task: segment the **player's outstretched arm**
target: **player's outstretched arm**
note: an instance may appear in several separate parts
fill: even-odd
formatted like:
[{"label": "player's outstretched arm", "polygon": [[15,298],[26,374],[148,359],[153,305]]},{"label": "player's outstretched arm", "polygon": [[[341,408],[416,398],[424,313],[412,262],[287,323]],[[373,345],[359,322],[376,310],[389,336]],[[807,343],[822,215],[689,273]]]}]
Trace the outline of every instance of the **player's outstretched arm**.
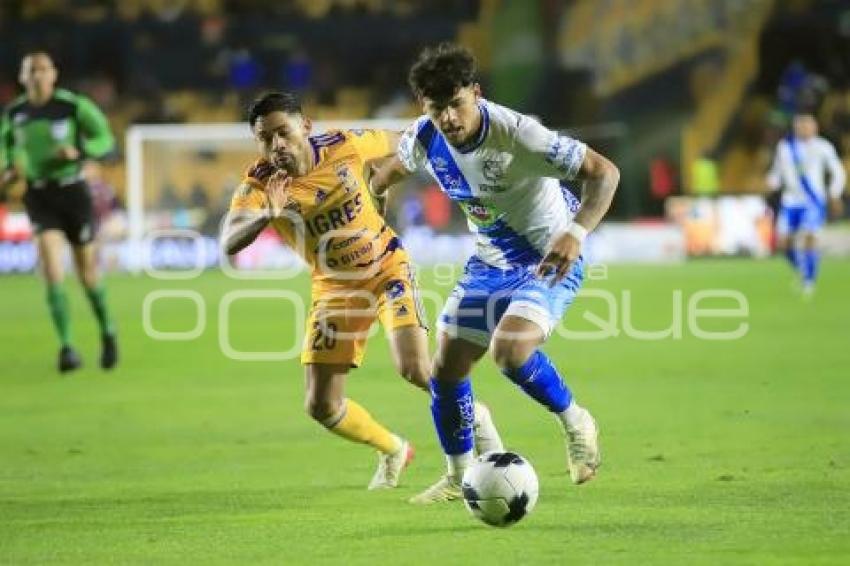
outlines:
[{"label": "player's outstretched arm", "polygon": [[0,118],[0,195],[9,186],[16,181],[18,177],[18,173],[13,163],[13,157],[14,139],[8,114],[4,112]]},{"label": "player's outstretched arm", "polygon": [[844,191],[847,178],[843,165],[834,147],[827,142],[826,149],[826,158],[830,181],[827,191],[827,195],[829,200],[829,210],[834,218],[842,218],[844,211],[842,196]]},{"label": "player's outstretched arm", "polygon": [[588,147],[587,151],[576,179],[584,181],[582,191],[581,207],[574,220],[578,224],[588,231],[595,229],[610,208],[620,179],[619,169],[608,159]]},{"label": "player's outstretched arm", "polygon": [[400,182],[411,174],[396,154],[382,159],[373,161],[368,171],[368,182],[370,191],[376,201],[376,205],[382,215],[385,212],[387,192],[390,187]]},{"label": "player's outstretched arm", "polygon": [[[283,218],[286,214],[285,210],[290,198],[290,187],[293,180],[283,170],[270,173],[258,166],[253,172],[255,181],[243,183],[235,192],[231,202],[230,209],[223,222],[221,234],[221,246],[229,256],[237,253],[252,243],[263,229],[275,218]],[[264,188],[257,184],[256,179],[264,179]]]},{"label": "player's outstretched arm", "polygon": [[[82,157],[101,158],[113,150],[115,146],[115,140],[106,117],[98,107],[90,100],[85,97],[79,96],[78,100],[77,113],[84,136],[82,143]],[[75,160],[80,157],[79,152],[76,157],[68,157]]]},{"label": "player's outstretched arm", "polygon": [[263,229],[269,224],[270,214],[266,212],[247,210],[231,210],[226,214],[223,224],[221,234],[221,245],[226,254],[234,255],[252,243]]}]

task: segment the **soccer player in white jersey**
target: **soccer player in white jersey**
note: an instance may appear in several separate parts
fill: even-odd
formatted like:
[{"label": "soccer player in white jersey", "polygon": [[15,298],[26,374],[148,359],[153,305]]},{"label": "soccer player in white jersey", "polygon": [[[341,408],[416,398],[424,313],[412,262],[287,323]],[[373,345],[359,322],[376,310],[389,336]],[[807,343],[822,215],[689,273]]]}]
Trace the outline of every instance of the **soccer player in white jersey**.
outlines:
[{"label": "soccer player in white jersey", "polygon": [[818,135],[818,125],[813,115],[801,112],[794,117],[791,134],[778,143],[773,163],[768,178],[768,185],[775,190],[782,190],[781,205],[777,220],[778,247],[783,250],[792,266],[802,279],[804,297],[811,297],[818,271],[819,255],[817,248],[817,235],[827,219],[827,201],[834,216],[841,216],[843,207],[841,198],[847,176],[832,144]]},{"label": "soccer player in white jersey", "polygon": [[[475,75],[475,59],[467,49],[450,43],[424,50],[410,72],[410,84],[425,112],[403,135],[396,156],[373,173],[370,185],[377,198],[384,198],[386,189],[416,170],[427,170],[438,182],[444,192],[466,212],[470,229],[477,235],[477,250],[440,315],[438,345],[433,364],[431,411],[440,441],[448,460],[449,474],[410,501],[428,503],[461,498],[460,479],[472,460],[472,419],[473,395],[469,377],[473,365],[489,350],[502,372],[532,398],[557,415],[566,435],[569,475],[577,485],[593,478],[600,463],[596,423],[588,411],[577,404],[551,360],[539,349],[576,296],[583,279],[582,242],[610,207],[620,177],[616,166],[580,142],[547,129],[536,120],[483,99]],[[581,206],[561,183],[569,179],[583,183]]]}]

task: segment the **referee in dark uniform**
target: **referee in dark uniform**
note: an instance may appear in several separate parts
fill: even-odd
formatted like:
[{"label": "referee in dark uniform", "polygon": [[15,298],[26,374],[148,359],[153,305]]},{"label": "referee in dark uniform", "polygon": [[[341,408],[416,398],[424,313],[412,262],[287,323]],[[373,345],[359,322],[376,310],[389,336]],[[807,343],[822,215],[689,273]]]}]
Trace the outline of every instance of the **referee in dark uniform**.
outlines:
[{"label": "referee in dark uniform", "polygon": [[26,180],[24,203],[36,236],[41,269],[47,285],[46,301],[60,341],[58,368],[62,373],[81,367],[81,361],[72,344],[68,305],[63,283],[63,260],[66,241],[70,243],[78,276],[85,290],[100,328],[102,339],[100,366],[108,370],[116,365],[118,356],[114,323],[107,308],[104,288],[100,280],[95,252],[92,198],[80,171],[84,160],[103,157],[115,147],[106,117],[88,98],[55,87],[57,72],[50,55],[40,51],[27,54],[22,61],[19,79],[26,92],[4,109],[0,122],[0,192],[20,177]]}]

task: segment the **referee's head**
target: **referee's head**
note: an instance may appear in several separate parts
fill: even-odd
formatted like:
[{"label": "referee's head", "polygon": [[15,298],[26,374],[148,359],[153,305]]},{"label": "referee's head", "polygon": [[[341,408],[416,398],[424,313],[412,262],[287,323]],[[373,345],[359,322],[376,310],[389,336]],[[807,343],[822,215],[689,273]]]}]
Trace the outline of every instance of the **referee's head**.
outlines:
[{"label": "referee's head", "polygon": [[813,113],[807,110],[805,111],[799,111],[794,115],[792,124],[794,136],[800,139],[809,139],[818,135],[818,126],[817,121]]},{"label": "referee's head", "polygon": [[22,58],[19,80],[31,102],[38,104],[46,101],[52,96],[58,74],[52,58],[46,51],[31,51]]}]

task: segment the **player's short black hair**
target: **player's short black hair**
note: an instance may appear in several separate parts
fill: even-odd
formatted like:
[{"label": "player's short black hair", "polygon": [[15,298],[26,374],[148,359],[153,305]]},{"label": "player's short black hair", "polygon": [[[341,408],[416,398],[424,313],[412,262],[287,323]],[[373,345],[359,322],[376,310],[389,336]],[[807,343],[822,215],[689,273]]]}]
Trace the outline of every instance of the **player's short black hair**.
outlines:
[{"label": "player's short black hair", "polygon": [[470,86],[476,82],[476,61],[471,51],[461,45],[445,42],[433,47],[428,47],[423,50],[410,70],[408,79],[411,89],[417,97],[425,97],[436,100],[444,100],[452,97],[458,88]]},{"label": "player's short black hair", "polygon": [[303,115],[301,101],[297,95],[291,92],[277,91],[272,91],[264,94],[255,99],[251,104],[248,111],[248,120],[252,129],[258,118],[272,112],[279,111],[290,114],[294,114]]}]

